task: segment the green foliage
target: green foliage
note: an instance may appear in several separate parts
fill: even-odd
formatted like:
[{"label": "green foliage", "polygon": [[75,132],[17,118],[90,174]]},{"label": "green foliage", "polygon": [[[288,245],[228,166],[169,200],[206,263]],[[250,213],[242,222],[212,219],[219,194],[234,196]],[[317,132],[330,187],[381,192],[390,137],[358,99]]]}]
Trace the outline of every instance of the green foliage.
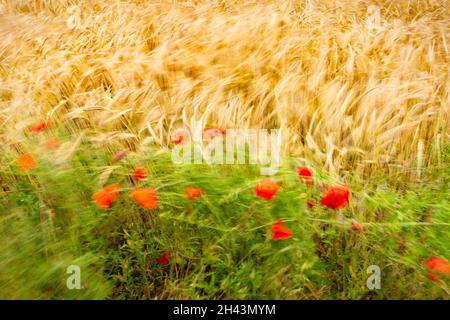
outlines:
[{"label": "green foliage", "polygon": [[[108,155],[83,145],[75,154],[70,163],[56,164],[42,158],[37,168],[27,173],[19,173],[11,160],[0,173],[2,191],[0,195],[0,298],[63,299],[158,299],[180,298],[203,299],[424,299],[449,297],[448,278],[442,277],[439,283],[428,281],[423,261],[433,255],[449,259],[449,233],[448,166],[423,171],[422,180],[412,181],[401,188],[383,182],[383,177],[364,182],[351,175],[347,176],[352,192],[350,206],[338,213],[320,206],[309,209],[305,202],[310,199],[320,201],[320,187],[308,188],[299,180],[292,166],[287,166],[271,179],[280,183],[280,189],[273,201],[266,201],[254,196],[253,187],[261,178],[258,167],[247,165],[173,165],[169,154],[152,149],[132,154],[112,166]],[[107,211],[96,207],[91,198],[93,193],[109,183],[120,183],[120,196]],[[152,211],[140,207],[128,193],[137,186],[157,189],[159,200],[158,210]],[[66,268],[70,265],[79,265],[82,272],[82,290],[68,290]],[[382,285],[381,290],[370,290],[366,288],[367,269],[371,264],[381,267]],[[271,226],[279,217],[294,234],[290,239],[276,241],[271,239]],[[150,173],[145,181],[136,183],[129,176],[134,167],[145,167]],[[188,200],[183,193],[187,187],[201,188],[205,193],[195,201]],[[166,251],[171,255],[169,264],[161,267],[156,260]],[[351,226],[356,221],[364,227],[361,233],[352,231]],[[324,173],[316,172],[317,177],[326,177]]]}]

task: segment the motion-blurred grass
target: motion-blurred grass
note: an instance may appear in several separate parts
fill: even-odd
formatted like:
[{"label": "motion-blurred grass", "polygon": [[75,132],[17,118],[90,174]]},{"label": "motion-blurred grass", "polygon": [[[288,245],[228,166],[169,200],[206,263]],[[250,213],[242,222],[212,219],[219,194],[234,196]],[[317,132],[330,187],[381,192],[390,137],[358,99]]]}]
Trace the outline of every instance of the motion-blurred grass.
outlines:
[{"label": "motion-blurred grass", "polygon": [[[170,153],[149,147],[130,154],[118,162],[112,162],[111,156],[87,143],[80,144],[70,160],[62,164],[55,163],[50,157],[38,157],[38,167],[28,173],[18,172],[13,159],[3,155],[1,172],[0,265],[0,298],[103,299],[167,299],[171,298],[216,299],[406,299],[449,298],[448,279],[443,278],[439,284],[429,280],[423,262],[432,255],[449,258],[449,242],[448,153],[443,155],[444,165],[423,170],[421,178],[392,187],[384,176],[375,176],[367,182],[350,173],[343,181],[334,181],[315,168],[316,182],[337,183],[346,182],[351,188],[350,207],[342,210],[345,220],[337,219],[334,211],[319,206],[309,209],[306,200],[318,199],[320,192],[316,187],[308,188],[296,177],[296,159],[286,159],[279,173],[273,179],[281,185],[274,201],[264,201],[254,196],[252,186],[261,179],[258,167],[249,165],[176,165],[171,162]],[[128,194],[135,185],[129,174],[136,167],[145,167],[149,172],[148,180],[137,184],[158,189],[159,205],[155,212],[140,208]],[[120,198],[106,211],[97,209],[90,196],[104,184],[119,183],[121,187]],[[280,217],[294,234],[291,239],[276,241],[270,240],[270,226]],[[66,268],[70,265],[80,265],[82,273],[82,290],[66,289]],[[379,291],[366,289],[367,266],[377,264],[382,270],[382,286]],[[188,186],[204,189],[204,195],[194,202],[185,198],[183,192]],[[164,251],[170,252],[170,263],[166,266],[157,265],[156,260]],[[350,227],[355,220],[363,226],[363,233],[354,233]]]}]

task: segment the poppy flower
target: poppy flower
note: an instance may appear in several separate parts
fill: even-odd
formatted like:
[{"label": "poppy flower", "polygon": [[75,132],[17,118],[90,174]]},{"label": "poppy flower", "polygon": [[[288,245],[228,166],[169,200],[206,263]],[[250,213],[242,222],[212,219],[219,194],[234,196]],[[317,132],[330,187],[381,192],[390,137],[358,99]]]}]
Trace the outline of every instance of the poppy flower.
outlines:
[{"label": "poppy flower", "polygon": [[308,208],[313,208],[316,204],[314,201],[310,200],[306,202],[308,203],[307,204]]},{"label": "poppy flower", "polygon": [[325,206],[332,209],[337,209],[342,208],[347,206],[349,202],[349,190],[347,186],[336,186],[331,188],[326,192],[326,193],[322,195],[321,203]]},{"label": "poppy flower", "polygon": [[181,144],[184,140],[185,137],[183,135],[179,135],[178,137],[174,139],[174,143],[178,145],[179,144]]},{"label": "poppy flower", "polygon": [[283,223],[282,219],[278,219],[276,223],[273,225],[271,229],[272,233],[272,240],[284,240],[289,238],[292,236],[292,232],[287,228],[284,225],[283,227]]},{"label": "poppy flower", "polygon": [[311,171],[311,170],[306,167],[299,167],[297,170],[298,175],[300,179],[304,182],[306,186],[311,187],[313,184],[313,175]]},{"label": "poppy flower", "polygon": [[139,205],[147,209],[152,210],[157,209],[158,199],[156,190],[152,189],[144,188],[138,188],[130,192],[132,196],[135,199]]},{"label": "poppy flower", "polygon": [[174,144],[175,143],[177,145],[186,145],[189,141],[189,136],[190,138],[189,132],[186,131],[181,129],[179,129],[174,133],[173,133],[171,138]]},{"label": "poppy flower", "polygon": [[60,144],[59,140],[55,138],[48,138],[44,143],[44,147],[48,150],[53,150],[58,148]]},{"label": "poppy flower", "polygon": [[430,271],[427,275],[427,278],[432,281],[437,282],[439,281],[439,279],[437,275],[431,272]]},{"label": "poppy flower", "polygon": [[142,168],[138,168],[133,171],[133,176],[134,180],[138,182],[146,178],[148,173],[146,169]]},{"label": "poppy flower", "polygon": [[44,121],[43,121],[34,125],[29,128],[29,131],[33,133],[37,133],[41,132],[45,130],[50,127],[49,126],[48,123]]},{"label": "poppy flower", "polygon": [[360,233],[361,232],[363,228],[362,228],[361,224],[357,223],[353,223],[352,226],[352,230],[357,233]]},{"label": "poppy flower", "polygon": [[169,262],[169,252],[165,251],[161,256],[157,258],[157,263],[162,266],[167,265]]},{"label": "poppy flower", "polygon": [[25,172],[29,170],[34,169],[36,166],[36,161],[34,156],[29,154],[25,155],[23,155],[18,158],[17,159],[18,168],[21,172]]},{"label": "poppy flower", "polygon": [[255,195],[266,200],[272,200],[275,196],[279,188],[278,184],[273,181],[269,179],[264,179],[255,185],[254,190]]},{"label": "poppy flower", "polygon": [[450,264],[447,260],[433,256],[426,261],[425,260],[425,265],[430,271],[434,271],[444,275],[450,275]]},{"label": "poppy flower", "polygon": [[92,200],[95,201],[98,207],[105,210],[109,208],[112,202],[116,200],[118,197],[119,189],[119,185],[117,184],[112,184],[102,189],[97,192],[92,196]]},{"label": "poppy flower", "polygon": [[187,188],[184,192],[184,193],[187,197],[190,200],[194,200],[203,194],[203,190],[201,189],[191,188]]}]

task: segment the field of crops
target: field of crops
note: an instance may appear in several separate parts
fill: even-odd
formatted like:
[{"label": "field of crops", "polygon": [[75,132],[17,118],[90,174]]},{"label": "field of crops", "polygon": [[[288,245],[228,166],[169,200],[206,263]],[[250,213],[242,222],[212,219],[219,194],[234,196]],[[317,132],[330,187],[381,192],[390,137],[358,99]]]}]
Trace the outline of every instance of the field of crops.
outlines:
[{"label": "field of crops", "polygon": [[[266,0],[258,1],[218,0],[208,1],[70,0],[0,0],[0,261],[0,299],[450,299],[450,145],[449,141],[450,85],[450,2],[446,0]],[[219,154],[216,147],[240,141],[237,133],[257,132],[255,142],[247,137],[230,152]],[[266,158],[260,155],[263,135],[278,130]],[[176,162],[175,153],[192,151],[192,161]]]}]

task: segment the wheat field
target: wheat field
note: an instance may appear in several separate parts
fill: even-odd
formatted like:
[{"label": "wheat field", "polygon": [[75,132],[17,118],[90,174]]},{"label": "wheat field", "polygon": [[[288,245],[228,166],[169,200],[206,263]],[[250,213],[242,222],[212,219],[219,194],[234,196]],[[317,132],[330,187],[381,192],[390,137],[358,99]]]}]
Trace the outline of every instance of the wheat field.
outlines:
[{"label": "wheat field", "polygon": [[[449,79],[450,2],[446,0],[266,0],[255,1],[223,0],[199,1],[163,0],[0,0],[0,249],[0,299],[408,299],[450,299],[450,143],[450,83]],[[184,141],[178,130],[228,136],[227,129],[281,129],[282,162],[274,176],[264,178],[257,164],[176,163],[170,153]],[[70,283],[66,270],[78,270],[83,274]],[[380,271],[370,285],[368,270]]]},{"label": "wheat field", "polygon": [[166,147],[175,128],[202,126],[252,128],[281,128],[284,154],[304,158],[322,165],[333,173],[343,170],[407,168],[439,162],[440,147],[448,140],[450,94],[449,65],[450,7],[448,1],[371,1],[365,0],[313,1],[54,1],[35,0],[31,1],[1,1],[0,30],[0,102],[1,140],[6,151],[24,148],[23,128],[43,119],[67,128],[70,133],[83,133],[106,148],[122,145],[134,148],[142,144],[153,143]]}]

